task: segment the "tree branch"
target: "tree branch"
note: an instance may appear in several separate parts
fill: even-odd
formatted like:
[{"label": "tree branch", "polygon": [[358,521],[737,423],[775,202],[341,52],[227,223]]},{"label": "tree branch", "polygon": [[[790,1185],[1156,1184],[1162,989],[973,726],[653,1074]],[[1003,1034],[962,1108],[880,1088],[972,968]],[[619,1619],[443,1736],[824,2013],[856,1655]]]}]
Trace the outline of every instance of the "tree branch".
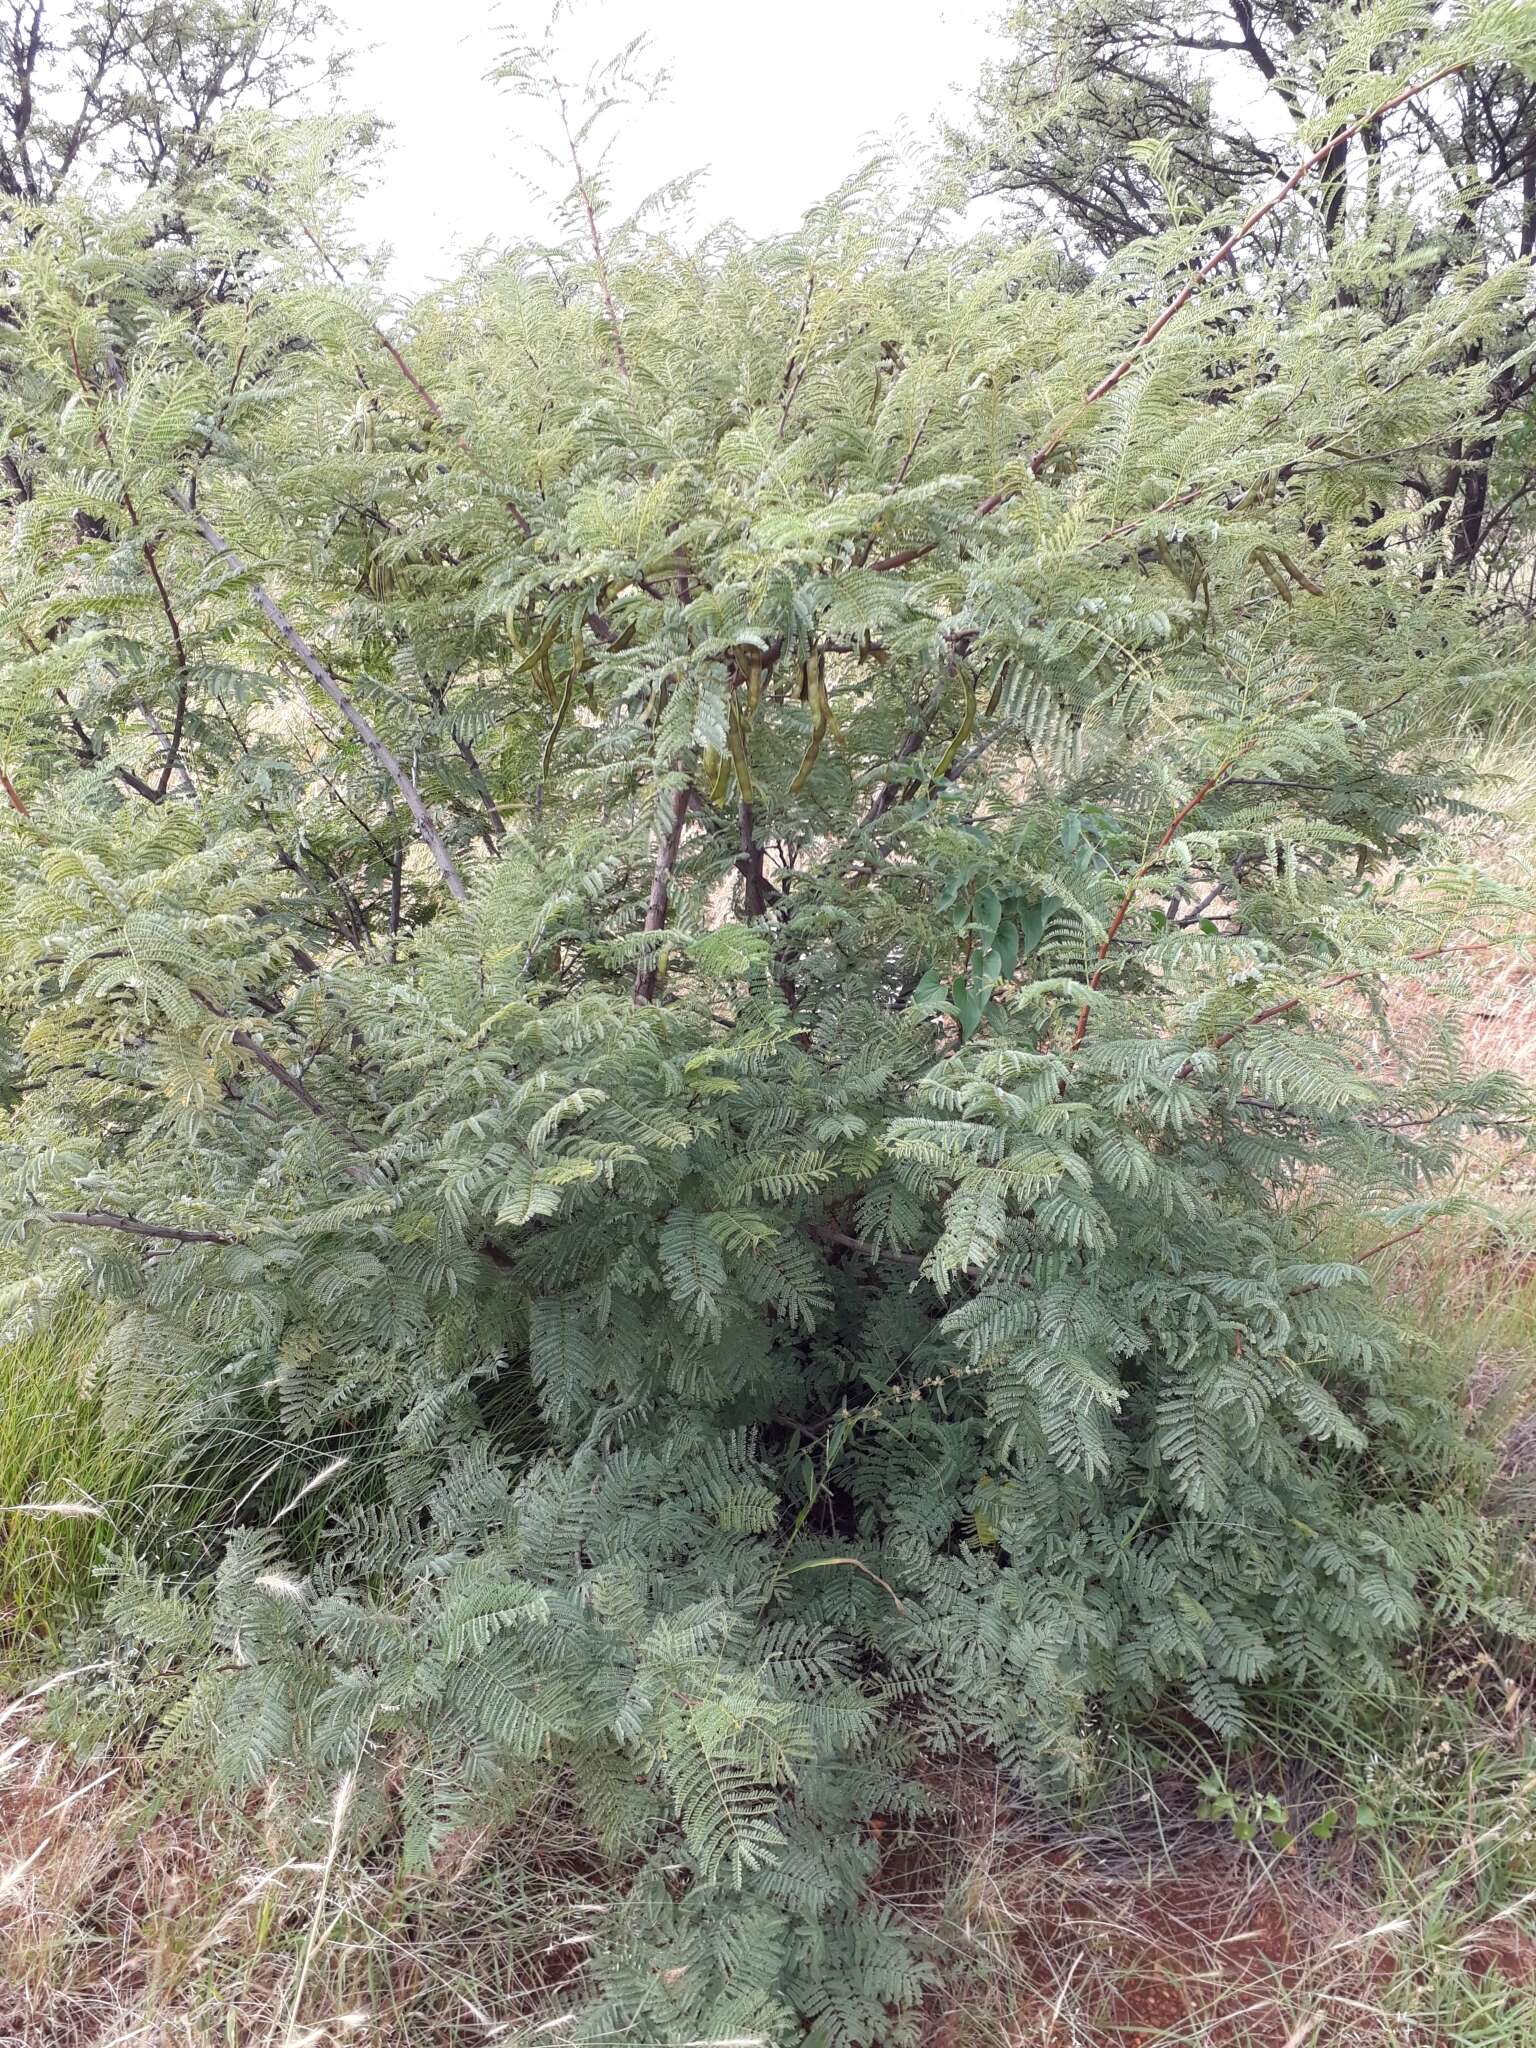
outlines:
[{"label": "tree branch", "polygon": [[[1190,303],[1200,285],[1229,260],[1236,248],[1284,202],[1314,167],[1328,163],[1362,129],[1429,90],[1435,84],[1468,68],[1469,58],[1440,68],[1424,79],[1405,88],[1340,129],[1301,162],[1274,193],[1254,207],[1168,304],[1149,322],[1130,350],[1078,403],[1028,458],[1029,475],[1037,477],[1080,417],[1113,391],[1167,326]],[[908,546],[869,565],[877,572],[895,571],[925,557],[940,545],[936,540]],[[975,509],[976,518],[987,518],[1015,495],[1011,486],[1004,486],[984,499]]]},{"label": "tree branch", "polygon": [[[1288,1014],[1302,1005],[1310,995],[1349,985],[1378,970],[1364,967],[1324,979],[1314,990],[1303,991],[1262,1008],[1216,1037],[1204,1050],[1219,1051],[1244,1032]],[[1503,945],[1520,943],[1524,934],[1479,941],[1452,946],[1437,946],[1416,951],[1408,956],[1408,964],[1421,964],[1440,957],[1491,950]],[[1187,1080],[1195,1070],[1196,1055],[1191,1055],[1177,1071],[1175,1079]]]},{"label": "tree branch", "polygon": [[[344,692],[334,674],[288,618],[261,582],[250,578],[251,596],[276,635],[344,718],[372,758],[395,785],[455,901],[466,902],[468,893],[456,866],[412,778],[363,713]],[[248,567],[225,538],[183,492],[173,491],[171,497],[183,514],[190,519],[211,549],[240,575],[249,577]]]},{"label": "tree branch", "polygon": [[[1029,458],[1030,475],[1037,475],[1079,418],[1116,388],[1152,343],[1193,298],[1198,288],[1229,259],[1240,244],[1293,192],[1312,168],[1338,161],[1339,153],[1362,128],[1421,95],[1435,84],[1466,69],[1469,61],[1464,59],[1440,68],[1423,80],[1404,89],[1338,130],[1319,148],[1306,157],[1270,197],[1256,205],[1167,305],[1150,321],[1126,355],[1090,391]],[[1011,493],[1005,489],[982,503],[977,516],[985,516],[1002,504]]]},{"label": "tree branch", "polygon": [[[649,900],[643,929],[648,935],[665,929],[669,908],[671,877],[676,863],[685,821],[693,792],[691,781],[685,780],[674,796],[668,821],[658,846]],[[654,1002],[659,972],[659,950],[645,953],[637,966],[633,992],[636,1003]]]},{"label": "tree branch", "polygon": [[[440,403],[421,379],[405,356],[377,323],[369,321],[370,330],[391,359],[402,377],[439,424],[451,431]],[[301,219],[298,224],[332,276],[345,288],[345,276],[309,225]],[[533,529],[516,501],[503,493],[503,501],[523,539],[532,539]],[[455,434],[456,444],[482,474],[489,475],[462,434]]]},{"label": "tree branch", "polygon": [[[1087,983],[1090,990],[1096,990],[1101,982],[1109,951],[1135,899],[1136,891],[1157,858],[1171,843],[1179,829],[1192,814],[1227,778],[1238,756],[1234,755],[1226,761],[1177,809],[1168,826],[1136,871],[1109,924],[1097,951],[1096,963]],[[1081,1045],[1088,1028],[1090,1006],[1086,1001],[1079,1012],[1071,1044],[1074,1050]]]},{"label": "tree branch", "polygon": [[78,1212],[44,1212],[50,1222],[70,1227],[111,1230],[137,1237],[186,1244],[208,1244],[231,1245],[239,1241],[224,1233],[184,1229],[167,1225],[158,1225],[109,1211],[94,1210]]}]

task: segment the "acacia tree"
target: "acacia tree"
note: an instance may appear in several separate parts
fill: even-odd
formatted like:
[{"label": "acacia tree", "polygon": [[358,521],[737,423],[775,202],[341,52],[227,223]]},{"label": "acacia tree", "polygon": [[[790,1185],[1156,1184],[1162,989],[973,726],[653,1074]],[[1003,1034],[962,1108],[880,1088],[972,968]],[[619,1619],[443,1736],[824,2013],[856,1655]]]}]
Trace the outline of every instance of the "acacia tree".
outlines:
[{"label": "acacia tree", "polygon": [[[1336,302],[1389,325],[1432,300],[1450,279],[1526,266],[1536,248],[1536,84],[1505,43],[1488,40],[1477,58],[1358,127],[1349,117],[1360,66],[1409,65],[1436,33],[1428,10],[1387,24],[1382,9],[1240,0],[1058,0],[1012,12],[1009,50],[985,77],[974,131],[953,139],[974,188],[1005,197],[1020,226],[1057,238],[1075,261],[1097,266],[1145,237],[1204,222],[1214,241],[1240,212],[1256,179],[1280,178],[1311,141],[1329,142],[1309,187],[1261,230],[1270,290],[1289,277],[1298,305]],[[1477,575],[1487,595],[1528,615],[1529,488],[1535,379],[1526,342],[1531,302],[1511,294],[1506,325],[1467,344],[1493,366],[1464,433],[1430,450],[1408,485],[1444,545],[1424,570]]]},{"label": "acacia tree", "polygon": [[[920,1757],[979,1742],[1033,1782],[1072,1783],[1170,1710],[1236,1738],[1256,1687],[1324,1698],[1391,1684],[1393,1650],[1436,1611],[1506,1619],[1455,1413],[1369,1284],[1373,1254],[1434,1213],[1464,1133],[1520,1112],[1509,1082],[1461,1072],[1453,1037],[1378,1054],[1394,977],[1458,980],[1523,931],[1522,906],[1454,860],[1444,826],[1472,796],[1438,707],[1499,678],[1492,648],[1411,483],[1480,413],[1521,273],[1449,277],[1392,325],[1253,259],[1278,193],[1214,251],[1201,226],[1140,241],[1099,279],[1065,281],[1049,250],[937,236],[866,181],[780,240],[686,248],[591,226],[564,252],[513,250],[402,312],[350,277],[327,131],[226,126],[177,246],[61,205],[11,223],[4,394],[37,476],[6,530],[0,875],[10,1116],[3,1168],[8,1317],[36,1322],[84,1289],[114,1309],[97,1367],[112,1420],[226,1502],[189,1536],[146,1530],[92,1655],[100,1703],[240,1781],[294,1759],[346,1773],[357,1825],[401,1828],[411,1856],[559,1774],[624,1878],[580,2025],[662,2043],[719,2033],[889,2043],[909,2030],[924,1971],[870,1895],[876,1815],[914,1806]],[[1371,50],[1333,112],[1361,128],[1444,66],[1518,51],[1492,16],[1394,72]]]}]

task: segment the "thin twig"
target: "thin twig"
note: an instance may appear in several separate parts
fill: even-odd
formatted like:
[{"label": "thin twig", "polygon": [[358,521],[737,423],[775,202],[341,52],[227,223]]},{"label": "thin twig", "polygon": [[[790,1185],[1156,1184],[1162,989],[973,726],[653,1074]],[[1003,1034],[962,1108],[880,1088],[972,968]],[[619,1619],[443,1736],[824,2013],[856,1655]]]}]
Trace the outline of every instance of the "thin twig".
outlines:
[{"label": "thin twig", "polygon": [[[1297,187],[1307,174],[1365,127],[1444,80],[1465,70],[1471,60],[1465,59],[1440,68],[1425,79],[1406,88],[1340,129],[1295,168],[1278,190],[1254,207],[1211,257],[1146,327],[1126,355],[1087,393],[1029,457],[1026,465],[1029,475],[1037,477],[1081,416],[1113,391],[1162,332],[1190,302],[1199,286],[1232,256],[1233,252]],[[941,544],[934,540],[905,547],[869,565],[877,572],[895,571],[925,557]],[[976,506],[975,518],[989,517],[1014,495],[1013,485],[1001,487]]]},{"label": "thin twig", "polygon": [[859,1559],[851,1556],[838,1556],[805,1561],[782,1572],[782,1577],[787,1578],[807,1570],[843,1566],[855,1569],[881,1587],[888,1595],[899,1612],[904,1614],[906,1610],[903,1601],[888,1581]]},{"label": "thin twig", "polygon": [[[442,406],[402,352],[377,323],[370,320],[367,324],[373,335],[392,360],[402,377],[439,424],[447,428],[448,423]],[[309,225],[300,218],[299,227],[337,282],[347,288],[344,274]],[[492,477],[498,488],[503,490],[503,502],[523,538],[531,539],[533,529],[516,501],[506,494],[500,480]],[[490,472],[475,454],[464,435],[456,433],[454,437],[461,450],[481,473],[490,476]]]},{"label": "thin twig", "polygon": [[[1204,1050],[1218,1052],[1244,1032],[1285,1015],[1296,1009],[1312,995],[1351,984],[1378,970],[1374,967],[1364,967],[1326,978],[1312,990],[1306,990],[1266,1006],[1219,1035]],[[1421,964],[1430,960],[1459,954],[1486,951],[1505,945],[1518,944],[1531,935],[1516,934],[1507,937],[1466,943],[1453,946],[1437,946],[1416,951],[1408,956],[1409,964]],[[1175,1078],[1185,1081],[1194,1073],[1197,1055],[1192,1054],[1177,1071]]]},{"label": "thin twig", "polygon": [[[1226,761],[1178,808],[1166,829],[1134,874],[1097,950],[1096,964],[1088,980],[1088,989],[1096,991],[1101,982],[1110,948],[1134,901],[1137,889],[1160,854],[1165,851],[1189,816],[1223,783],[1239,756],[1235,754]],[[1071,1043],[1074,1050],[1081,1044],[1088,1028],[1090,1005],[1085,1001],[1079,1013]]]},{"label": "thin twig", "polygon": [[362,744],[397,788],[455,901],[467,902],[466,887],[414,781],[359,707],[345,694],[335,676],[258,580],[250,577],[245,562],[202,512],[181,491],[171,491],[172,499],[215,553],[248,581],[253,599],[279,639],[345,719]]}]

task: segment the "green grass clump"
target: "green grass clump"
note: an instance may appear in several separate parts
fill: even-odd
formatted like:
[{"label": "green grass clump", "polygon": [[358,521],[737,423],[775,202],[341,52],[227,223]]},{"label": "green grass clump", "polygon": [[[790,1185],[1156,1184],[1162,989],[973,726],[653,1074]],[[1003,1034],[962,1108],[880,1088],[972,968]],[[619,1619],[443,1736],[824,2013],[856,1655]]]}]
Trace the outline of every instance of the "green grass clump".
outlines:
[{"label": "green grass clump", "polygon": [[97,1402],[86,1383],[86,1369],[101,1333],[100,1313],[83,1304],[55,1319],[46,1330],[0,1347],[0,1671],[31,1661],[60,1625],[90,1603],[103,1562],[115,1544],[147,1476],[144,1455],[113,1440],[104,1427]]}]

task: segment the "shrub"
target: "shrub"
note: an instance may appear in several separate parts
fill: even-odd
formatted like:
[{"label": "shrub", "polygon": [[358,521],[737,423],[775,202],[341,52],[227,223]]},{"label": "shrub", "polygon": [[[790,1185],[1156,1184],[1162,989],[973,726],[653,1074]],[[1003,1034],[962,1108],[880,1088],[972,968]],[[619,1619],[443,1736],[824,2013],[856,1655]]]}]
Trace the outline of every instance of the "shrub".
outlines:
[{"label": "shrub", "polygon": [[[1480,404],[1468,346],[1507,323],[1522,273],[1460,278],[1389,325],[1318,278],[1310,303],[1277,302],[1247,240],[1154,342],[1136,337],[1210,240],[1192,226],[1134,246],[1089,285],[1041,251],[935,236],[878,184],[851,188],[788,240],[681,251],[634,237],[501,258],[397,320],[342,278],[328,131],[238,128],[180,216],[20,218],[7,247],[19,320],[0,339],[28,491],[10,517],[4,692],[12,803],[0,864],[13,1103],[4,1214],[19,1322],[83,1287],[112,1305],[103,1386],[115,1428],[169,1432],[183,1470],[228,1469],[211,1574],[140,1558],[110,1601],[104,1696],[153,1717],[157,1740],[255,1782],[296,1756],[340,1776],[359,1827],[400,1826],[413,1859],[539,1773],[566,1772],[585,1822],[629,1875],[583,2024],[670,2043],[706,2032],[900,2040],[924,1972],[870,1892],[881,1817],[919,1802],[918,1757],[979,1743],[1042,1785],[1091,1775],[1128,1717],[1180,1714],[1235,1737],[1255,1688],[1328,1701],[1390,1683],[1393,1650],[1436,1609],[1501,1617],[1456,1416],[1418,1381],[1363,1261],[1328,1256],[1339,1218],[1393,1240],[1431,1215],[1463,1134],[1521,1112],[1513,1083],[1464,1073],[1449,1039],[1381,1064],[1379,990],[1401,969],[1451,980],[1519,930],[1519,899],[1455,861],[1443,827],[1475,794],[1415,693],[1499,667],[1409,485]],[[1402,77],[1361,70],[1359,119],[1486,34],[1478,18]]]}]

